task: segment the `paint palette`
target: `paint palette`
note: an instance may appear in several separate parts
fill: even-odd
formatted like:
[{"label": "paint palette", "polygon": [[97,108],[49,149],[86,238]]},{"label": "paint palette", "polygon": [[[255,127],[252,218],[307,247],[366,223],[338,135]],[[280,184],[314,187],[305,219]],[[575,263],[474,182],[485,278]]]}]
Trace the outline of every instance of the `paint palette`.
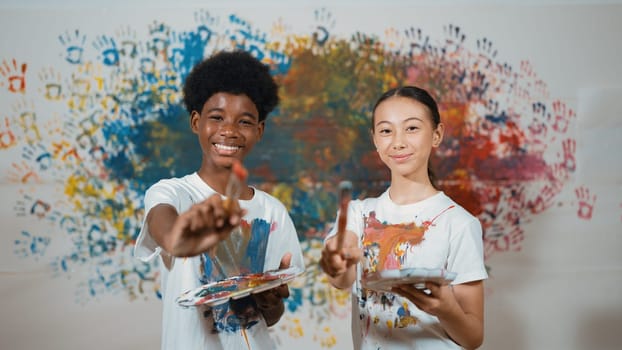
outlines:
[{"label": "paint palette", "polygon": [[418,288],[424,289],[424,282],[431,282],[443,285],[448,284],[454,280],[457,274],[443,269],[411,268],[405,268],[403,269],[392,269],[371,273],[364,275],[362,282],[362,286],[367,289],[384,292],[391,292],[391,288],[396,285],[405,284],[413,284]]},{"label": "paint palette", "polygon": [[206,284],[198,288],[184,292],[176,300],[179,305],[188,307],[204,305],[209,306],[215,306],[227,302],[231,299],[235,300],[271,289],[288,282],[301,275],[304,271],[297,267],[291,267],[284,269],[271,270],[263,273],[248,274],[230,277],[223,280]]}]

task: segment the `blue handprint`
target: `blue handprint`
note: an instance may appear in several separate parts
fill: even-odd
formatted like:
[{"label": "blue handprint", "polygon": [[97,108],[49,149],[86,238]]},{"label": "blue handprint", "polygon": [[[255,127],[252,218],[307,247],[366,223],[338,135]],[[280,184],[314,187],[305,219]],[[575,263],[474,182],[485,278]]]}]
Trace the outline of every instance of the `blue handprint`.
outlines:
[{"label": "blue handprint", "polygon": [[94,48],[100,51],[100,57],[104,65],[109,66],[115,66],[119,64],[119,58],[120,54],[115,41],[113,38],[103,35],[97,38],[93,44]]},{"label": "blue handprint", "polygon": [[84,50],[84,45],[86,40],[86,36],[80,33],[78,29],[77,29],[72,32],[67,31],[63,34],[59,36],[59,40],[65,47],[65,60],[71,64],[81,64],[82,62]]}]

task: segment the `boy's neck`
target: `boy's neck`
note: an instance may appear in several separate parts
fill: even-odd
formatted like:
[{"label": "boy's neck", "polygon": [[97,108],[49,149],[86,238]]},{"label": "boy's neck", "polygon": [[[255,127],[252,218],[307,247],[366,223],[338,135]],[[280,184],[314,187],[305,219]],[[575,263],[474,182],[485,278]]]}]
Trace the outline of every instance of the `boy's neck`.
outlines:
[{"label": "boy's neck", "polygon": [[[225,171],[217,173],[208,171],[205,169],[200,169],[197,173],[200,178],[212,189],[220,194],[224,196],[225,194],[226,188],[232,172],[230,171]],[[253,198],[254,194],[254,190],[251,186],[246,186],[240,195],[240,199],[245,200],[249,200]]]}]

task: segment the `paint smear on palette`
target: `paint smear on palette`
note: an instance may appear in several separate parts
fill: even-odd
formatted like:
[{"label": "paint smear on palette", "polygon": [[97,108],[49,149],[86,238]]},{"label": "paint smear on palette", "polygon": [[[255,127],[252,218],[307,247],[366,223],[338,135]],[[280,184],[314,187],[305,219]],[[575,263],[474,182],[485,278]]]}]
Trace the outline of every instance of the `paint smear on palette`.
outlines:
[{"label": "paint smear on palette", "polygon": [[188,307],[204,305],[211,307],[225,303],[232,299],[239,299],[252,294],[260,293],[286,283],[301,275],[304,271],[296,267],[289,267],[291,268],[268,271],[262,273],[248,274],[230,277],[220,281],[210,283],[193,290],[182,293],[176,300],[179,305]]},{"label": "paint smear on palette", "polygon": [[[443,37],[430,37],[423,28],[408,26],[390,31],[390,38],[366,32],[364,27],[348,36],[333,35],[330,10],[310,13],[312,32],[299,34],[254,27],[252,20],[232,14],[223,20],[203,10],[195,12],[195,23],[181,29],[156,20],[146,28],[127,27],[95,37],[86,36],[86,28],[69,29],[53,43],[65,59],[64,67],[38,67],[28,62],[6,63],[25,78],[13,86],[15,99],[5,120],[0,120],[0,154],[21,150],[22,158],[12,163],[10,179],[24,195],[16,209],[35,220],[48,222],[50,230],[25,228],[15,233],[15,252],[21,256],[49,263],[57,276],[89,276],[79,282],[80,300],[85,302],[106,293],[125,292],[130,298],[159,296],[157,263],[145,264],[134,259],[131,252],[144,215],[143,196],[146,188],[160,179],[195,172],[201,160],[195,137],[187,127],[188,116],[182,105],[180,87],[191,68],[203,58],[220,49],[246,49],[270,66],[281,88],[281,107],[268,119],[265,136],[245,163],[249,169],[249,182],[273,194],[287,205],[303,244],[307,266],[316,266],[320,241],[334,220],[338,179],[349,178],[353,183],[353,197],[376,195],[386,188],[389,176],[367,138],[370,112],[377,97],[386,89],[403,84],[416,84],[428,90],[438,99],[447,133],[433,160],[439,187],[483,222],[487,256],[521,249],[523,224],[551,207],[575,170],[576,142],[567,135],[576,113],[562,101],[550,98],[546,86],[527,61],[514,65],[498,59],[498,53],[488,38],[470,38],[457,24],[446,25]],[[341,294],[330,293],[319,269],[312,268],[304,283],[292,285],[288,308],[293,311],[306,304],[313,306],[314,317],[321,321],[348,307]],[[28,89],[36,75],[22,75],[21,66],[37,73],[43,88],[38,91]],[[60,111],[43,129],[40,122],[42,111]],[[52,183],[56,194],[45,196],[35,189],[43,183]],[[64,251],[42,248],[57,242],[70,246]],[[35,250],[24,248],[29,240],[42,245]]]}]

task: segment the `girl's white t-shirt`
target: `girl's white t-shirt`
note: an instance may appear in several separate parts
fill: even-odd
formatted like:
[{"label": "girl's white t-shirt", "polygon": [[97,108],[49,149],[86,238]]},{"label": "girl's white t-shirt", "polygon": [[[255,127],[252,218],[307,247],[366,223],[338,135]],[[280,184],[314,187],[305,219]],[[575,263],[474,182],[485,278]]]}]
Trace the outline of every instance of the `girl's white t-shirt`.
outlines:
[{"label": "girl's white t-shirt", "polygon": [[[357,234],[365,253],[357,271],[357,279],[352,288],[352,317],[353,341],[355,349],[430,349],[437,350],[462,348],[448,337],[437,318],[420,310],[407,299],[391,293],[385,293],[364,289],[361,284],[362,273],[390,269],[414,268],[443,269],[458,274],[452,284],[457,284],[486,279],[487,274],[483,258],[483,245],[481,224],[478,219],[469,213],[442,192],[416,203],[405,205],[397,205],[390,199],[388,190],[378,197],[351,201],[348,210],[347,229]],[[335,227],[328,236],[335,234]]]}]

